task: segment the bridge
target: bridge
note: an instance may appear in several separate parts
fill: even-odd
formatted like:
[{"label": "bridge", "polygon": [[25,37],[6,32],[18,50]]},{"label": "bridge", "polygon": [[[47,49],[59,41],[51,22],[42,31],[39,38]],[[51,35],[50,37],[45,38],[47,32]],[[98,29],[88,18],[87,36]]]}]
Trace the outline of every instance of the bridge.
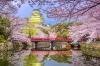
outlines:
[{"label": "bridge", "polygon": [[37,41],[72,41],[72,38],[31,38],[31,40],[32,42]]},{"label": "bridge", "polygon": [[[54,42],[72,42],[73,41],[72,38],[31,38],[31,42],[34,42],[35,44],[35,50],[39,49],[37,48],[38,44],[38,42],[50,42],[50,50],[53,50],[54,45],[53,47]],[[81,39],[78,41],[82,41],[82,39]]]}]

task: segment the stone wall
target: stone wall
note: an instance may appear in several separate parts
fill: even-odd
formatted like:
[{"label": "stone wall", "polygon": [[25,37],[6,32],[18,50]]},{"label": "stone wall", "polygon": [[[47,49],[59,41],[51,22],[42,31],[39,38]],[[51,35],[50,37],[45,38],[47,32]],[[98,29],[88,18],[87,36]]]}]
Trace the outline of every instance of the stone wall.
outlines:
[{"label": "stone wall", "polygon": [[5,51],[9,50],[13,48],[13,46],[11,42],[6,42],[8,43],[0,43],[0,51]]}]

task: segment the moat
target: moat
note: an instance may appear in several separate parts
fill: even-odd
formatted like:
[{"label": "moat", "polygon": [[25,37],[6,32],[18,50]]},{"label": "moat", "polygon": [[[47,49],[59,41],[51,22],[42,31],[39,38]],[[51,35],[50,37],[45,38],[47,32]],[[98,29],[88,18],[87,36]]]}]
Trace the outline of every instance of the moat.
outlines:
[{"label": "moat", "polygon": [[82,51],[80,50],[75,50],[69,49],[71,50],[57,51],[39,51],[41,50],[37,51],[33,50],[31,46],[31,48],[28,47],[26,48],[16,47],[18,48],[14,48],[8,51],[1,51],[0,54],[0,66],[100,66],[100,60],[99,58],[95,58],[87,55],[82,54]]}]

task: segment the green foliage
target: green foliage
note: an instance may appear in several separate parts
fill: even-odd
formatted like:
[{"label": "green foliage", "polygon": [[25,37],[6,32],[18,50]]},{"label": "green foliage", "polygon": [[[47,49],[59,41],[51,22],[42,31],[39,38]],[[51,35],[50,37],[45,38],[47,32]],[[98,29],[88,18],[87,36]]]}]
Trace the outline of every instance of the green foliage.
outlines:
[{"label": "green foliage", "polygon": [[7,51],[3,52],[0,52],[0,66],[9,66],[7,65],[12,66],[13,66],[9,61],[8,59],[11,57],[12,52],[10,51],[5,52]]},{"label": "green foliage", "polygon": [[0,42],[6,42],[3,35],[0,35]]},{"label": "green foliage", "polygon": [[69,26],[72,26],[74,24],[70,22],[70,23],[63,22],[65,23],[60,23],[56,24],[51,27],[51,30],[55,30],[57,35],[57,37],[68,37],[69,31],[70,33]]},{"label": "green foliage", "polygon": [[88,44],[84,43],[86,42],[81,42],[81,49],[84,54],[96,57],[100,57],[100,41],[95,41],[97,42],[92,42]]},{"label": "green foliage", "polygon": [[24,63],[25,61],[24,66],[32,66],[34,62],[35,63],[38,62],[37,55],[29,54],[31,55],[27,55],[25,58]]},{"label": "green foliage", "polygon": [[2,35],[0,35],[0,40],[4,40],[4,36]]},{"label": "green foliage", "polygon": [[[69,63],[71,62],[67,59],[71,56],[64,54],[62,55],[51,55],[51,59],[52,59],[58,62],[63,63]],[[59,59],[58,60],[58,58],[59,58]]]},{"label": "green foliage", "polygon": [[27,26],[25,28],[24,26],[23,33],[25,34],[29,37],[31,37],[29,38],[33,37],[35,34],[36,36],[37,28],[33,27],[35,28]]},{"label": "green foliage", "polygon": [[3,40],[5,39],[6,41],[8,38],[8,34],[9,34],[7,29],[10,25],[10,21],[8,19],[4,18],[3,19],[0,15],[0,37],[1,35],[0,39]]},{"label": "green foliage", "polygon": [[8,27],[9,25],[9,20],[5,18],[2,18],[0,15],[0,26]]},{"label": "green foliage", "polygon": [[48,54],[44,55],[44,56],[42,60],[43,63],[47,58],[48,58],[49,54]]},{"label": "green foliage", "polygon": [[49,34],[48,30],[44,29],[41,29],[41,30],[44,34],[48,34],[49,36]]},{"label": "green foliage", "polygon": [[70,31],[66,30],[68,31],[64,31],[61,35],[61,37],[68,37],[68,35]]}]

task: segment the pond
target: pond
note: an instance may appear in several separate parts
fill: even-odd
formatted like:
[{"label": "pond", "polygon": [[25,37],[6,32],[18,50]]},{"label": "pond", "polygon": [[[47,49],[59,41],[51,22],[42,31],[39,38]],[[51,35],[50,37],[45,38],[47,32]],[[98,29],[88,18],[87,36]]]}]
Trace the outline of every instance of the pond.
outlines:
[{"label": "pond", "polygon": [[0,66],[100,66],[100,59],[95,58],[88,56],[82,54],[81,50],[75,50],[59,51],[35,51],[31,49],[19,49],[21,50],[15,49],[17,50],[13,49],[8,51],[2,52],[0,52]]}]

